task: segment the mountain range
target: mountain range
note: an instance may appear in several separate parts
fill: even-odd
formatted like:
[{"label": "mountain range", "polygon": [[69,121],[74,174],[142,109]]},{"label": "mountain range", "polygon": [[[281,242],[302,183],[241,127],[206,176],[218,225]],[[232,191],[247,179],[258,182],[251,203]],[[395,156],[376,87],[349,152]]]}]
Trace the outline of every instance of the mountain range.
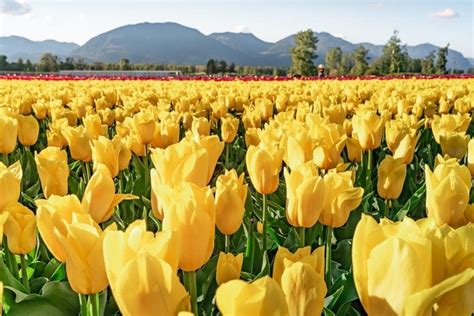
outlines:
[{"label": "mountain range", "polygon": [[[204,64],[211,58],[233,62],[238,65],[287,67],[291,64],[290,49],[294,43],[294,34],[284,38],[274,43],[264,41],[249,33],[236,33],[228,32],[206,35],[195,29],[171,22],[159,23],[150,23],[146,22],[133,25],[126,25],[98,35],[94,37],[81,46],[74,43],[67,43],[50,40],[42,41],[33,41],[18,36],[0,37],[0,55],[6,55],[10,61],[15,61],[20,58],[38,61],[41,54],[47,52],[63,57],[82,57],[88,62],[117,62],[123,58],[127,58],[132,63],[193,64]],[[369,49],[368,55],[372,60],[381,55],[384,45],[376,45],[369,43],[353,43],[325,32],[314,32],[318,38],[316,63],[323,63],[327,51],[334,47],[340,47],[344,53],[351,53],[359,44]],[[474,60],[466,58],[460,52],[450,49],[448,55],[448,61],[447,68],[461,69],[466,70],[474,65]],[[428,43],[412,46],[407,46],[407,51],[412,58],[423,58],[433,51],[437,51],[438,47]]]}]

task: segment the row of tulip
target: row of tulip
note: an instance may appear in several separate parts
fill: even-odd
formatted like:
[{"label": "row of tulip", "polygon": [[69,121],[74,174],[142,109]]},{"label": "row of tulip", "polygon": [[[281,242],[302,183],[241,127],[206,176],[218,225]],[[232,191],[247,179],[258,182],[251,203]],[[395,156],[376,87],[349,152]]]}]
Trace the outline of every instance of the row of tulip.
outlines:
[{"label": "row of tulip", "polygon": [[474,285],[474,209],[471,178],[474,173],[474,145],[471,115],[474,105],[474,79],[385,80],[381,81],[127,81],[28,81],[0,80],[0,201],[0,235],[4,236],[0,273],[5,311],[13,315],[112,315],[120,312],[126,315],[276,315],[426,315],[468,315],[474,311],[471,292]]}]

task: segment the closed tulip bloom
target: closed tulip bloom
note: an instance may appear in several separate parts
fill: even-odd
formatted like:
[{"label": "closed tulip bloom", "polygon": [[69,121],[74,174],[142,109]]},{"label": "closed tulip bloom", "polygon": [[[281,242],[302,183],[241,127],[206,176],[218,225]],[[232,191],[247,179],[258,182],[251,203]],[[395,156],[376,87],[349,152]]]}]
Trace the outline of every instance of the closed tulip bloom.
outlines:
[{"label": "closed tulip bloom", "polygon": [[135,130],[138,136],[138,138],[141,144],[144,145],[150,144],[152,142],[155,131],[156,125],[156,121],[153,116],[151,112],[139,112],[133,116],[133,121]]},{"label": "closed tulip bloom", "polygon": [[207,118],[203,117],[197,118],[195,117],[192,122],[191,129],[193,133],[199,135],[206,136],[210,135],[211,124],[210,123]]},{"label": "closed tulip bloom", "polygon": [[287,194],[286,217],[290,225],[297,227],[304,227],[309,228],[315,225],[322,211],[322,203],[324,200],[325,193],[324,181],[319,175],[314,165],[310,162],[309,164],[303,165],[289,173],[287,169],[284,170],[284,174],[287,190]]},{"label": "closed tulip bloom", "polygon": [[92,153],[93,160],[94,164],[94,170],[101,164],[105,165],[109,170],[113,178],[118,175],[119,169],[119,162],[120,146],[115,147],[113,141],[103,136],[99,136],[97,140],[93,140]]},{"label": "closed tulip bloom", "polygon": [[[175,272],[168,263],[147,253],[141,253],[125,265],[118,274],[114,291],[114,297],[116,297],[119,308],[122,313],[127,316],[140,315],[146,316],[159,315],[176,315],[181,311],[190,310],[189,296]],[[131,285],[133,285],[133,291],[131,291]]]},{"label": "closed tulip bloom", "polygon": [[377,148],[380,146],[383,133],[384,119],[375,112],[373,111],[359,111],[353,117],[352,122],[353,130],[353,134],[357,135],[357,138],[363,150],[372,150]]},{"label": "closed tulip bloom", "polygon": [[14,254],[22,255],[27,254],[35,248],[36,244],[36,219],[34,213],[26,207],[16,201],[15,203],[10,204],[2,211],[9,214],[8,218],[3,227],[4,232],[7,237],[9,250]]},{"label": "closed tulip bloom", "polygon": [[10,203],[18,201],[20,195],[22,174],[23,174],[21,165],[19,161],[18,161],[13,164],[7,168],[1,161],[0,164],[0,213]]},{"label": "closed tulip bloom", "polygon": [[66,253],[62,243],[62,241],[67,234],[66,225],[75,222],[80,222],[90,217],[83,209],[79,200],[76,195],[58,196],[54,195],[45,200],[37,200],[35,201],[38,208],[36,213],[38,230],[44,242],[49,250],[58,261],[65,262],[66,260]]},{"label": "closed tulip bloom", "polygon": [[387,145],[392,152],[394,158],[403,158],[404,164],[410,164],[413,158],[417,142],[420,136],[416,129],[410,127],[400,120],[393,120],[387,122],[385,126],[385,132]]},{"label": "closed tulip bloom", "polygon": [[471,185],[471,177],[468,166],[460,165],[455,158],[445,160],[438,155],[439,162],[432,172],[427,164],[425,167],[426,191],[426,202],[427,216],[435,219],[437,225],[447,224],[454,227],[457,227],[466,223],[465,215],[464,214],[468,204]]},{"label": "closed tulip bloom", "polygon": [[345,132],[341,126],[336,124],[324,124],[315,129],[313,137],[317,138],[317,144],[313,152],[313,162],[320,168],[328,170],[337,166],[342,161],[341,153],[345,146],[346,136]]},{"label": "closed tulip bloom", "polygon": [[385,156],[385,157],[380,164],[377,170],[378,176],[377,189],[379,196],[385,199],[393,200],[398,199],[402,191],[406,175],[406,166],[401,159],[395,159],[391,156]]},{"label": "closed tulip bloom", "polygon": [[[288,249],[283,247],[279,247],[275,256],[272,274],[273,279],[279,284],[281,283],[281,277],[283,273],[285,268],[284,261],[288,260],[291,262],[299,262],[302,258],[307,257],[311,255],[311,247],[306,247],[297,249],[295,253],[291,253]],[[322,263],[324,263],[324,252],[322,254]],[[315,251],[314,254],[319,253],[321,250],[318,250],[318,252]],[[322,247],[317,249],[322,249],[324,251]],[[324,264],[323,267],[324,270]]]},{"label": "closed tulip bloom", "polygon": [[212,253],[214,247],[215,227],[215,212],[214,199],[211,191],[209,187],[200,187],[192,183],[184,182],[172,188],[161,186],[161,189],[168,191],[163,196],[162,203],[164,212],[163,227],[163,231],[171,230],[177,232],[180,237],[179,248],[187,250],[180,253],[179,267],[184,271],[194,271],[198,269],[208,261]]},{"label": "closed tulip bloom", "polygon": [[0,238],[2,238],[3,240],[4,226],[5,222],[7,221],[9,214],[8,212],[2,212],[4,213],[0,213]]},{"label": "closed tulip bloom", "polygon": [[227,116],[229,117],[225,117],[221,118],[222,125],[221,128],[221,138],[225,143],[229,143],[233,142],[237,134],[239,125],[239,119],[231,116]]},{"label": "closed tulip bloom", "polygon": [[104,164],[99,164],[94,172],[87,185],[82,200],[82,205],[84,210],[88,212],[97,223],[101,223],[109,220],[113,213],[116,206],[124,200],[136,199],[136,196],[129,194],[115,194],[115,187],[113,179],[108,168]]},{"label": "closed tulip bloom", "polygon": [[431,123],[431,128],[435,139],[438,144],[442,143],[440,137],[442,135],[446,136],[450,132],[462,132],[466,133],[468,128],[471,121],[471,117],[468,113],[464,114],[456,113],[458,114],[442,114],[441,116],[435,115]]},{"label": "closed tulip bloom", "polygon": [[283,155],[283,151],[279,149],[271,151],[261,147],[250,146],[247,151],[246,156],[246,165],[250,178],[255,189],[262,194],[271,194],[277,190],[279,183],[279,174],[281,167]]},{"label": "closed tulip bloom", "polygon": [[165,148],[172,144],[179,143],[179,133],[180,131],[178,123],[170,119],[159,122],[156,126],[152,142],[151,141],[151,146],[155,148],[159,147],[160,148]]},{"label": "closed tulip bloom", "polygon": [[73,159],[78,160],[85,162],[90,162],[92,159],[92,152],[91,145],[92,137],[88,133],[86,129],[82,125],[74,128],[69,127],[63,131],[63,134],[66,139]]},{"label": "closed tulip bloom", "polygon": [[220,285],[216,292],[216,303],[219,310],[223,316],[229,315],[238,316],[254,315],[269,316],[281,316],[288,315],[288,307],[286,303],[285,296],[279,285],[271,277],[265,276],[249,284],[241,280],[233,280]]},{"label": "closed tulip bloom", "polygon": [[322,212],[319,221],[321,224],[335,228],[343,226],[346,222],[351,211],[358,207],[361,202],[364,191],[361,187],[353,187],[352,176],[351,171],[343,172],[338,173],[334,172],[330,172],[324,177],[325,191],[325,195]]},{"label": "closed tulip bloom", "polygon": [[470,171],[472,177],[474,177],[474,139],[471,139],[468,144],[468,152],[467,161],[467,165]]},{"label": "closed tulip bloom", "polygon": [[257,129],[252,127],[253,128],[248,128],[245,132],[245,143],[247,148],[253,145],[254,146],[259,146],[257,145],[261,142],[260,141]]},{"label": "closed tulip bloom", "polygon": [[285,156],[284,158],[286,163],[292,170],[297,168],[302,165],[311,160],[313,156],[313,140],[310,135],[308,131],[301,131],[296,133],[293,135],[288,137]]},{"label": "closed tulip bloom", "polygon": [[100,136],[108,135],[107,134],[107,125],[103,124],[101,119],[99,115],[97,114],[87,114],[83,119],[83,123],[88,133],[95,139],[96,139]]},{"label": "closed tulip bloom", "polygon": [[244,174],[242,173],[239,178],[235,170],[228,171],[226,170],[225,174],[221,175],[217,178],[215,195],[216,215],[216,225],[220,232],[227,235],[233,234],[238,230],[242,223],[243,217],[245,210],[245,203],[247,195],[247,184],[244,184]]},{"label": "closed tulip bloom", "polygon": [[119,171],[121,171],[127,169],[129,165],[132,155],[130,147],[131,147],[129,138],[122,138],[121,136],[117,135],[111,140],[116,151],[118,150],[118,159]]},{"label": "closed tulip bloom", "polygon": [[357,138],[352,137],[348,137],[346,140],[346,145],[348,157],[349,161],[361,162],[362,158],[362,149],[359,142]]},{"label": "closed tulip bloom", "polygon": [[30,115],[29,116],[19,115],[17,119],[18,121],[18,139],[21,144],[25,146],[31,146],[35,144],[38,138],[39,132],[39,126],[38,122],[34,116]]},{"label": "closed tulip bloom", "polygon": [[239,279],[242,267],[243,261],[243,254],[241,253],[235,256],[231,253],[220,252],[218,258],[216,272],[216,281],[218,285],[222,284],[235,279]]},{"label": "closed tulip bloom", "polygon": [[324,301],[327,291],[326,285],[324,279],[324,275],[319,273],[312,265],[305,262],[296,262],[296,263],[285,260],[286,267],[281,278],[281,287],[285,295],[288,306],[289,316],[321,315],[324,305]]},{"label": "closed tulip bloom", "polygon": [[15,147],[16,147],[17,141],[18,125],[17,120],[4,114],[0,114],[0,154],[8,154],[14,151]]},{"label": "closed tulip bloom", "polygon": [[439,135],[441,148],[443,154],[446,155],[446,154],[453,158],[462,159],[465,155],[467,151],[470,139],[469,135],[467,135],[463,132],[449,132],[445,135]]},{"label": "closed tulip bloom", "polygon": [[222,154],[224,147],[224,142],[220,141],[217,135],[205,136],[199,136],[199,138],[196,134],[193,138],[193,142],[205,149],[208,155],[207,176],[207,180],[206,185],[211,181],[216,166],[220,156]]},{"label": "closed tulip bloom", "polygon": [[44,195],[47,198],[54,194],[61,196],[68,194],[68,187],[69,167],[67,161],[67,152],[56,147],[48,147],[39,153],[35,153],[35,159],[42,188]]},{"label": "closed tulip bloom", "polygon": [[[107,276],[105,270],[103,255],[103,239],[105,234],[95,222],[90,218],[89,223],[81,223],[77,222],[70,224],[66,224],[67,233],[65,237],[61,242],[66,253],[66,271],[69,283],[72,289],[77,293],[86,295],[98,293],[107,288],[108,284]],[[107,230],[115,230],[115,224],[107,228]]]}]

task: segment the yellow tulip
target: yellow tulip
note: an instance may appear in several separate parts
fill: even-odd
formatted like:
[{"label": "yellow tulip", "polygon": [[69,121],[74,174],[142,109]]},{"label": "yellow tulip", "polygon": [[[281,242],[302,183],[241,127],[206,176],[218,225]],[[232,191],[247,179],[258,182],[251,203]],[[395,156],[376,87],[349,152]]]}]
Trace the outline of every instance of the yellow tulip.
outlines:
[{"label": "yellow tulip", "polygon": [[99,115],[97,114],[87,114],[83,119],[83,123],[88,133],[96,140],[99,136],[103,136],[107,135],[107,125],[103,124],[101,119]]},{"label": "yellow tulip", "polygon": [[209,187],[199,187],[193,183],[183,182],[173,188],[162,185],[160,189],[167,192],[163,192],[162,204],[164,213],[163,226],[163,231],[171,230],[177,232],[180,237],[179,249],[187,249],[180,253],[179,267],[184,271],[194,271],[198,269],[208,261],[212,253],[214,247],[215,225],[215,212],[214,199],[211,191]]},{"label": "yellow tulip", "polygon": [[232,143],[235,138],[237,134],[239,125],[239,119],[231,116],[227,116],[229,117],[222,117],[221,120],[222,123],[221,128],[221,139],[226,143]]},{"label": "yellow tulip", "polygon": [[0,213],[0,238],[3,238],[4,225],[8,218],[9,214],[8,212],[2,212],[4,213]]},{"label": "yellow tulip", "polygon": [[442,114],[441,116],[435,115],[431,123],[431,128],[435,139],[438,144],[442,143],[440,137],[442,135],[446,136],[448,132],[462,132],[466,133],[468,128],[471,121],[471,117],[468,113],[464,114],[456,113],[458,114]]},{"label": "yellow tulip", "polygon": [[313,140],[308,132],[303,130],[296,133],[288,137],[285,155],[284,159],[286,163],[292,170],[297,168],[302,165],[311,160],[313,156]]},{"label": "yellow tulip", "polygon": [[26,207],[19,203],[15,202],[5,207],[3,211],[9,214],[9,215],[4,225],[4,232],[7,237],[9,250],[14,254],[24,255],[32,251],[36,245],[36,219],[34,213]]},{"label": "yellow tulip", "polygon": [[326,296],[327,290],[323,274],[318,273],[312,265],[304,262],[292,262],[285,259],[285,269],[281,278],[281,286],[286,298],[287,303],[288,305],[289,315],[293,316],[316,315],[321,315],[324,305],[324,297]]},{"label": "yellow tulip", "polygon": [[46,200],[36,200],[37,210],[37,225],[40,234],[47,247],[56,259],[62,262],[66,262],[66,253],[62,243],[62,241],[67,234],[66,225],[75,222],[80,222],[85,220],[87,221],[90,216],[84,211],[80,202],[76,195],[59,196],[53,195]]},{"label": "yellow tulip", "polygon": [[0,213],[10,203],[18,201],[20,195],[22,174],[23,174],[21,165],[19,161],[18,161],[13,164],[7,168],[1,161],[0,164]]},{"label": "yellow tulip", "polygon": [[35,153],[35,159],[42,188],[44,195],[47,198],[54,194],[62,196],[68,194],[68,185],[69,167],[67,161],[67,153],[64,151],[56,147],[48,147],[39,153]]},{"label": "yellow tulip", "polygon": [[[199,136],[199,138],[196,134],[193,138],[193,142],[205,149],[208,155],[207,175],[207,179],[206,184],[208,184],[211,180],[216,166],[220,156],[223,151],[224,147],[224,142],[220,141],[217,135],[207,136]],[[189,138],[187,141],[191,141]]]},{"label": "yellow tulip", "polygon": [[447,224],[454,227],[466,224],[466,221],[464,213],[468,204],[471,185],[471,176],[468,167],[463,165],[459,165],[455,158],[444,160],[440,155],[436,158],[439,161],[433,172],[430,170],[429,166],[425,165],[426,195],[426,202],[427,216],[435,219],[437,225]]},{"label": "yellow tulip", "polygon": [[385,199],[395,200],[399,197],[402,191],[406,175],[407,170],[406,166],[401,158],[395,159],[391,156],[387,155],[382,161],[379,166],[377,172],[378,174],[377,189],[379,196]]},{"label": "yellow tulip", "polygon": [[35,144],[38,138],[39,132],[39,125],[37,121],[34,116],[30,115],[29,116],[19,115],[17,119],[18,121],[18,139],[21,144],[25,146],[31,146]]},{"label": "yellow tulip", "polygon": [[317,272],[322,275],[324,274],[324,247],[320,247],[315,250],[311,254],[311,247],[307,246],[309,247],[300,248],[295,251],[295,253],[291,253],[288,249],[283,247],[279,247],[275,256],[275,257],[272,275],[273,279],[279,284],[281,284],[281,279],[285,269],[285,262],[297,262],[301,261],[311,263]]},{"label": "yellow tulip", "polygon": [[472,177],[474,177],[474,139],[471,139],[468,144],[468,152],[467,161],[467,165],[470,171]]},{"label": "yellow tulip", "polygon": [[161,122],[157,124],[151,144],[152,148],[165,148],[172,144],[179,143],[179,133],[180,131],[178,123],[170,119]]},{"label": "yellow tulip", "polygon": [[364,191],[362,188],[357,187],[353,187],[352,174],[349,170],[348,172],[342,172],[338,173],[334,172],[330,172],[324,176],[325,194],[323,205],[323,209],[320,216],[319,221],[321,224],[335,228],[340,227],[345,224],[351,211],[358,207],[361,202]]},{"label": "yellow tulip", "polygon": [[258,135],[258,131],[257,129],[252,127],[252,128],[247,129],[245,133],[245,143],[247,148],[251,146],[252,145],[257,147],[260,142],[260,140]]},{"label": "yellow tulip", "polygon": [[218,285],[222,284],[235,279],[239,279],[242,267],[243,261],[243,254],[241,253],[235,256],[231,253],[220,252],[218,258],[216,272],[216,281]]},{"label": "yellow tulip", "polygon": [[313,162],[320,168],[328,170],[336,167],[342,160],[341,153],[345,146],[346,136],[345,132],[341,126],[336,124],[325,124],[313,129],[313,137],[317,140],[317,144],[313,152]]},{"label": "yellow tulip", "polygon": [[129,138],[123,139],[121,136],[117,135],[112,139],[112,143],[113,145],[115,150],[118,151],[118,167],[119,171],[121,171],[127,169],[129,165],[131,158],[132,155],[130,147],[131,147]]},{"label": "yellow tulip", "polygon": [[293,170],[290,174],[285,167],[284,174],[287,190],[286,217],[290,225],[297,227],[304,227],[309,228],[315,225],[321,213],[325,194],[325,188],[323,179],[318,176],[318,172],[313,164],[310,161],[309,163]]},{"label": "yellow tulip", "polygon": [[288,307],[286,303],[285,296],[279,285],[271,277],[265,276],[249,284],[241,280],[233,280],[220,285],[216,292],[216,304],[223,316],[231,315],[236,316],[256,315],[275,316],[281,316],[288,315]]},{"label": "yellow tulip", "polygon": [[156,122],[151,112],[145,111],[147,112],[140,112],[134,115],[133,118],[134,127],[137,134],[139,140],[142,145],[146,145],[152,142],[155,131],[156,126]]},{"label": "yellow tulip", "polygon": [[190,310],[189,296],[175,272],[168,263],[147,253],[141,253],[125,265],[119,272],[113,292],[120,310],[123,314],[128,316],[137,315],[149,316],[156,315],[175,315],[182,311]]},{"label": "yellow tulip", "polygon": [[207,118],[203,117],[198,117],[200,118],[194,118],[192,122],[191,129],[193,133],[199,135],[206,136],[210,135],[211,124],[210,123]]},{"label": "yellow tulip", "polygon": [[[90,217],[88,223],[78,223],[66,224],[67,235],[61,241],[66,254],[66,271],[69,283],[71,287],[76,293],[83,294],[93,294],[98,293],[107,288],[108,282],[105,270],[103,255],[103,240],[105,233]],[[115,230],[115,223],[107,228],[107,230]]]},{"label": "yellow tulip", "polygon": [[112,176],[112,177],[116,177],[119,171],[119,164],[120,146],[115,146],[113,141],[103,136],[99,136],[97,140],[93,140],[92,152],[92,156],[94,164],[94,170],[101,164],[105,165],[109,170]]},{"label": "yellow tulip", "polygon": [[247,151],[246,156],[246,166],[252,183],[257,192],[264,194],[271,194],[277,190],[279,182],[279,174],[281,167],[283,155],[283,151],[279,149],[271,151],[261,147],[250,146]]},{"label": "yellow tulip", "polygon": [[467,151],[470,139],[469,135],[467,135],[463,132],[449,132],[444,135],[439,136],[442,153],[446,156],[446,154],[453,158],[462,159],[465,155]]},{"label": "yellow tulip", "polygon": [[387,145],[392,152],[394,158],[403,158],[403,162],[406,164],[410,164],[413,158],[417,142],[420,137],[420,133],[417,133],[416,129],[410,127],[400,120],[394,120],[386,122],[385,131]]},{"label": "yellow tulip", "polygon": [[0,114],[0,154],[8,154],[14,151],[15,147],[16,147],[17,141],[18,125],[17,120],[4,114]]},{"label": "yellow tulip", "polygon": [[348,137],[346,140],[346,146],[347,150],[348,158],[350,161],[361,162],[362,158],[362,149],[359,142],[357,138],[352,137]]},{"label": "yellow tulip", "polygon": [[86,129],[82,125],[75,128],[69,127],[62,132],[67,141],[70,151],[72,159],[79,160],[85,162],[90,162],[92,159],[92,152],[91,145],[92,137],[88,133]]},{"label": "yellow tulip", "polygon": [[109,220],[113,213],[116,206],[124,200],[136,199],[136,196],[129,194],[115,194],[115,187],[113,179],[108,168],[104,164],[99,164],[96,168],[86,187],[82,200],[82,206],[84,210],[88,212],[97,223],[101,223]]},{"label": "yellow tulip", "polygon": [[353,135],[356,135],[362,149],[367,150],[372,150],[378,148],[380,145],[383,133],[384,119],[375,112],[367,110],[361,110],[354,115],[352,121],[353,131]]},{"label": "yellow tulip", "polygon": [[235,170],[226,171],[225,174],[221,175],[217,178],[215,195],[216,215],[216,225],[220,232],[227,235],[234,234],[238,230],[242,223],[243,217],[245,210],[245,205],[247,194],[247,184],[244,184],[244,174],[241,174],[239,178]]}]

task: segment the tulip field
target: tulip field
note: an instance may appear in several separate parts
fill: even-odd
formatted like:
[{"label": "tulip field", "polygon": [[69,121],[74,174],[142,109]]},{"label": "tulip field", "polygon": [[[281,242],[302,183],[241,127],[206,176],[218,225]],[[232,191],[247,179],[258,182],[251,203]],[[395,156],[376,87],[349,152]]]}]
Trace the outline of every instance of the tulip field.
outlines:
[{"label": "tulip field", "polygon": [[265,315],[471,315],[474,311],[474,195],[472,187],[474,168],[473,77],[329,80],[298,79],[262,80],[255,78],[224,80],[182,78],[178,80],[157,80],[38,78],[0,78],[0,235],[3,239],[0,263],[2,310],[5,315],[91,316],[106,315]]}]

